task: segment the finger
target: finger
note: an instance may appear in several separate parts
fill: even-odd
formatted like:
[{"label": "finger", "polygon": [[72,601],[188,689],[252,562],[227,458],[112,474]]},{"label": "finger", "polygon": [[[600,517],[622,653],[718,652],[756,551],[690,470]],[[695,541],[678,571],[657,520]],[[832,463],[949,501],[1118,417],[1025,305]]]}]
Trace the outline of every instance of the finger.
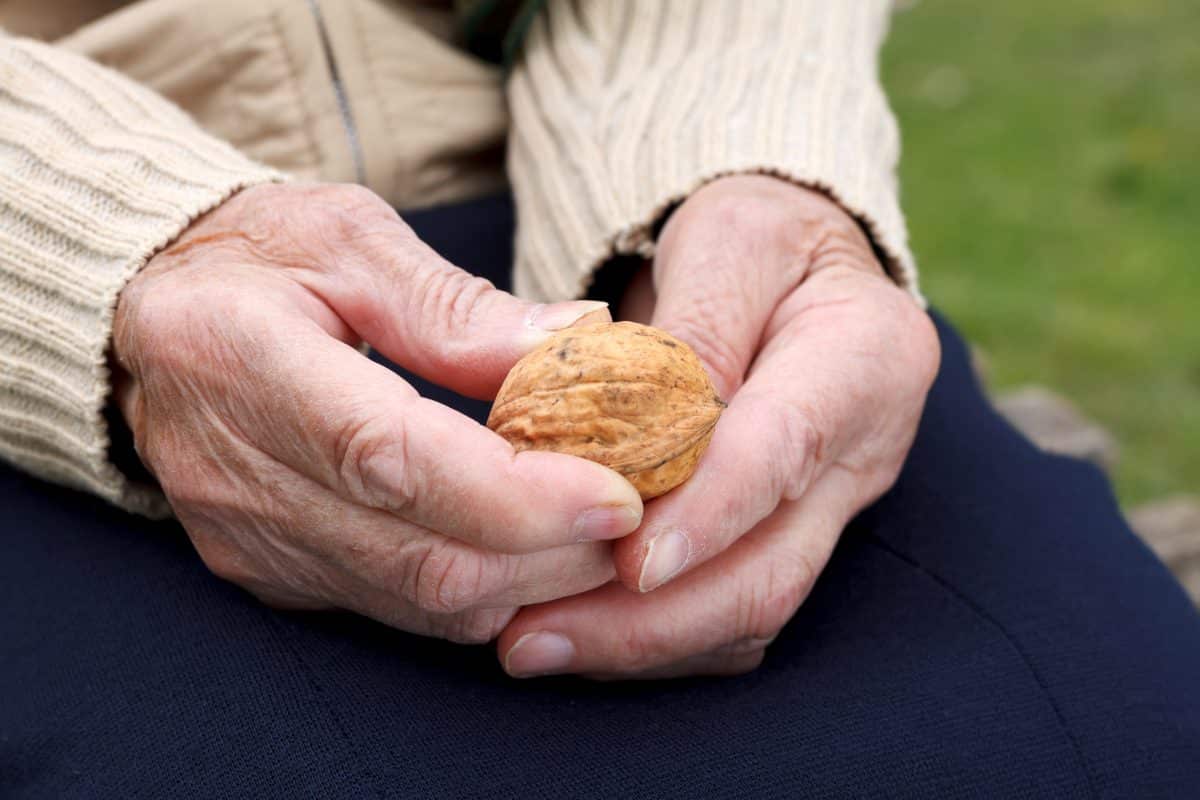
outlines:
[{"label": "finger", "polygon": [[454,613],[429,613],[396,598],[393,594],[372,589],[363,589],[340,598],[336,604],[327,600],[281,591],[271,586],[257,586],[252,584],[242,586],[268,607],[286,611],[326,611],[340,609],[367,617],[388,626],[414,634],[433,637],[463,644],[484,644],[496,638],[519,610],[517,606],[476,608]]},{"label": "finger", "polygon": [[[387,511],[412,523],[484,549],[518,554],[584,541],[616,538],[633,531],[640,522],[642,506],[636,490],[620,475],[591,461],[549,452],[514,452],[507,442],[483,426],[446,407],[418,396],[406,382],[305,321],[282,322],[274,315],[268,318],[273,328],[249,331],[245,340],[258,343],[241,358],[256,367],[247,384],[230,391],[224,402],[234,404],[223,420],[238,427],[241,436],[280,461],[353,502]],[[243,316],[243,325],[254,328],[254,318]]]},{"label": "finger", "polygon": [[495,640],[518,611],[518,607],[473,609],[449,614],[432,614],[405,604],[398,604],[395,598],[385,593],[359,593],[349,598],[342,606],[347,610],[372,619],[390,627],[418,635],[432,637],[462,644],[482,644]]},{"label": "finger", "polygon": [[590,593],[523,609],[500,636],[497,649],[508,673],[518,677],[562,673],[634,675],[652,673],[739,642],[769,642],[795,612],[828,559],[846,517],[843,508],[844,481],[834,480],[815,488],[801,501],[787,504],[732,546],[721,558],[650,594],[637,594],[613,583]]},{"label": "finger", "polygon": [[334,233],[321,269],[299,273],[299,278],[332,306],[351,328],[386,357],[431,381],[468,396],[491,399],[514,363],[555,331],[577,324],[603,323],[611,319],[605,302],[581,301],[544,305],[521,300],[450,264],[419,239],[391,208],[369,191],[349,187],[315,188],[312,202]]},{"label": "finger", "polygon": [[649,591],[701,564],[728,547],[783,502],[800,498],[815,479],[845,454],[862,472],[856,496],[861,504],[885,489],[891,469],[897,468],[913,432],[904,425],[920,408],[927,376],[910,371],[897,338],[907,335],[909,319],[920,312],[910,300],[883,278],[859,271],[828,269],[812,276],[777,310],[768,327],[769,336],[742,388],[733,396],[716,429],[708,451],[689,481],[648,508],[642,528],[616,545],[613,555],[621,581],[633,590]]},{"label": "finger", "polygon": [[708,369],[721,396],[728,400],[741,384],[761,342],[766,327],[781,299],[805,280],[819,250],[841,241],[870,255],[870,245],[852,220],[821,194],[766,176],[742,176],[720,180],[699,190],[670,217],[661,234],[653,267],[657,299],[652,322],[690,344]]},{"label": "finger", "polygon": [[242,474],[255,475],[257,489],[248,503],[245,488],[217,480],[202,481],[208,488],[195,490],[180,515],[202,559],[212,572],[251,591],[270,605],[294,608],[314,608],[331,605],[359,610],[370,604],[372,617],[383,619],[382,607],[392,608],[389,625],[403,609],[412,617],[426,614],[445,617],[480,608],[501,608],[536,603],[591,590],[610,581],[614,575],[607,543],[577,544],[518,556],[482,550],[414,525],[385,512],[350,503],[265,454],[246,448],[231,452],[222,468],[234,467]]},{"label": "finger", "polygon": [[634,674],[625,674],[617,672],[588,673],[581,676],[592,680],[603,682],[622,680],[661,680],[686,677],[720,677],[733,676],[752,671],[762,664],[768,643],[744,642],[726,646],[711,652],[690,657],[665,666],[650,669]]},{"label": "finger", "polygon": [[323,561],[338,568],[344,577],[338,582],[343,596],[364,593],[383,593],[394,606],[398,599],[421,613],[449,615],[474,609],[529,605],[585,592],[610,582],[614,576],[609,547],[602,543],[584,543],[519,555],[483,550],[399,521],[381,512],[359,507],[342,509],[340,514],[332,514],[307,534],[315,551],[324,553]]}]

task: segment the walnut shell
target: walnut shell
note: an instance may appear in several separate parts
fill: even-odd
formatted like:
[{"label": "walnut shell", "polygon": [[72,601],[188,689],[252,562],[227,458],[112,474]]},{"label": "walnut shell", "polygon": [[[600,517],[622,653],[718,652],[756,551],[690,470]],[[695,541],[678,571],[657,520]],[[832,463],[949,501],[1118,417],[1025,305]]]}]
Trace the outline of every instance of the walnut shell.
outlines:
[{"label": "walnut shell", "polygon": [[625,476],[646,500],[664,494],[689,478],[707,447],[724,406],[699,359],[687,344],[656,328],[628,322],[573,327],[561,331],[521,359],[508,374],[496,398],[487,424],[518,450],[548,450],[582,457],[602,464]]}]

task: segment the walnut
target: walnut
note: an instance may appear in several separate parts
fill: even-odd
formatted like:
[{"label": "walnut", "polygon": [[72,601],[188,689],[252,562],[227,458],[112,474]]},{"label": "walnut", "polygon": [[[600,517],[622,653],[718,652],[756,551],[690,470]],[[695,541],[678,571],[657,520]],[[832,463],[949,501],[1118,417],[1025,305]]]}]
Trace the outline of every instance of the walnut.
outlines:
[{"label": "walnut", "polygon": [[548,450],[578,456],[603,464],[626,477],[646,500],[664,494],[689,478],[707,447],[724,406],[699,359],[687,344],[656,328],[626,321],[569,328],[558,333],[521,359],[508,374],[496,398],[487,425],[519,450]]}]

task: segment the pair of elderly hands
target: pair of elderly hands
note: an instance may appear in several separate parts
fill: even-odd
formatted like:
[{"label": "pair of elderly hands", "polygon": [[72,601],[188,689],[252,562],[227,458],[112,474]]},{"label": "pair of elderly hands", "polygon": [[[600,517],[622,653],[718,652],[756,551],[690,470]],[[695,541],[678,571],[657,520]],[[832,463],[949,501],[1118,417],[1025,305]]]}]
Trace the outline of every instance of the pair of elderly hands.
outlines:
[{"label": "pair of elderly hands", "polygon": [[576,324],[609,320],[608,308],[593,302],[532,305],[454,267],[424,245],[385,202],[359,186],[273,185],[244,190],[204,217],[145,267],[122,293],[115,321],[116,398],[144,462],[160,483],[201,557],[211,570],[278,608],[345,608],[407,631],[478,644],[497,638],[504,669],[516,676],[573,672],[602,678],[736,673],[752,669],[807,595],[849,519],[893,484],[909,447],[938,362],[937,338],[925,313],[888,279],[856,222],[825,196],[770,177],[741,176],[718,179],[685,200],[663,227],[652,268],[633,279],[620,314],[664,328],[694,347],[729,406],[697,471],[684,486],[644,506],[625,479],[597,464],[561,454],[513,451],[499,436],[447,407],[420,397],[408,383],[355,350],[362,340],[411,371],[468,396],[491,399],[514,362],[551,332]]}]

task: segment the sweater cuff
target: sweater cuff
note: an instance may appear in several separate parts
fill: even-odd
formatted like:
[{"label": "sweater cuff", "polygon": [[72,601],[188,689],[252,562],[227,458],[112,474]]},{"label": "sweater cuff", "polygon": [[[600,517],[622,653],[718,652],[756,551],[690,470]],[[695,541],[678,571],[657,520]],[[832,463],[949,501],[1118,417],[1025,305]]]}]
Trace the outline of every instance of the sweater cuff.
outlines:
[{"label": "sweater cuff", "polygon": [[668,211],[710,180],[731,174],[764,173],[823,191],[855,217],[869,235],[891,277],[923,304],[899,200],[895,170],[900,152],[897,127],[877,78],[877,54],[887,29],[890,1],[830,2],[823,0],[767,0],[715,3],[683,20],[667,13],[662,3],[642,0],[592,0],[572,5],[552,1],[533,23],[507,88],[513,121],[509,150],[509,172],[517,202],[518,220],[514,282],[518,294],[546,301],[583,295],[598,267],[616,255],[653,256],[655,230]]},{"label": "sweater cuff", "polygon": [[110,391],[107,357],[117,296],[137,270],[196,219],[245,186],[284,179],[280,173],[250,161],[229,146],[205,134],[178,108],[120,75],[80,57],[36,42],[0,36],[0,298],[0,457],[44,479],[92,492],[126,509],[152,516],[167,516],[169,508],[157,488],[128,479],[109,459],[110,437],[104,414]]}]

